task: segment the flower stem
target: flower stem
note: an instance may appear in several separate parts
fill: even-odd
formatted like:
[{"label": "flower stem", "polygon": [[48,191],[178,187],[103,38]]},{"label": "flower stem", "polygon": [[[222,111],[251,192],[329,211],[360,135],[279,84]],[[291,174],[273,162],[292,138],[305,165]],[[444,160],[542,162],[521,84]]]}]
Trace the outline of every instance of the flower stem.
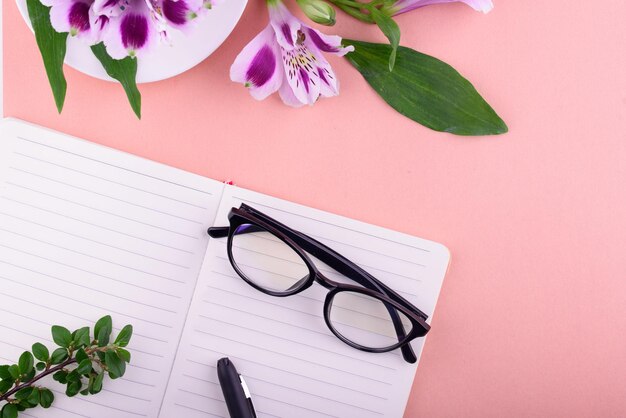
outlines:
[{"label": "flower stem", "polygon": [[22,389],[28,387],[32,385],[39,380],[45,377],[62,369],[71,364],[76,362],[76,358],[68,358],[68,359],[54,367],[48,369],[43,371],[32,379],[17,386],[0,396],[0,401],[7,401],[10,396]]},{"label": "flower stem", "polygon": [[328,0],[349,15],[363,22],[368,23],[374,23],[373,20],[369,14],[363,12],[362,10],[367,10],[369,5],[370,4],[362,3],[350,0]]}]

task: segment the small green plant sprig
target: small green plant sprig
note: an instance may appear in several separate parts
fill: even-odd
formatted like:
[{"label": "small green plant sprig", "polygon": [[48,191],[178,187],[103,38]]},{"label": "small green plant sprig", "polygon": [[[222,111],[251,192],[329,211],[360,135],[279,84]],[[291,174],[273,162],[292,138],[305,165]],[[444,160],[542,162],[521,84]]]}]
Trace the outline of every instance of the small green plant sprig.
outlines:
[{"label": "small green plant sprig", "polygon": [[49,408],[54,400],[53,392],[47,388],[36,385],[39,380],[49,375],[56,381],[66,386],[65,393],[71,398],[79,393],[83,395],[96,394],[102,390],[104,377],[107,373],[112,380],[125,375],[126,363],[130,363],[131,353],[124,348],[129,344],[133,330],[132,325],[127,325],[121,329],[115,340],[111,342],[112,320],[108,314],[96,322],[92,339],[89,327],[84,327],[72,332],[61,326],[52,326],[52,339],[59,346],[51,354],[45,345],[37,342],[32,347],[32,352],[26,351],[20,357],[17,365],[0,365],[0,418],[16,418],[20,412],[40,405],[44,408]]}]

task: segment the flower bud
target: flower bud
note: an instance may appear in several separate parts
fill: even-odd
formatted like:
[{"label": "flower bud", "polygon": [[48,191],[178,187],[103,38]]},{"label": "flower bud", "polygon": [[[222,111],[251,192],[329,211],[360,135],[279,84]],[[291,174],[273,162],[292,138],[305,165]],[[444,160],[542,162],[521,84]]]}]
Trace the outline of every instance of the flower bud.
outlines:
[{"label": "flower bud", "polygon": [[328,26],[332,26],[336,23],[335,16],[335,11],[333,7],[323,0],[297,0],[298,4],[308,18],[316,23]]}]

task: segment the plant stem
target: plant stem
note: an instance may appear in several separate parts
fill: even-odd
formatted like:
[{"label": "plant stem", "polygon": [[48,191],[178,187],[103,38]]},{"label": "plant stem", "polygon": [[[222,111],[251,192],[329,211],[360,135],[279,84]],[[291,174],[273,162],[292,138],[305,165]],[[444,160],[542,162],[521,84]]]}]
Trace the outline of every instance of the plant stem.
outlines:
[{"label": "plant stem", "polygon": [[7,401],[10,396],[22,389],[28,387],[32,385],[36,382],[44,377],[62,369],[71,364],[76,362],[76,358],[68,358],[68,359],[56,366],[49,369],[43,371],[38,375],[29,381],[21,384],[8,391],[4,394],[0,396],[0,401]]},{"label": "plant stem", "polygon": [[363,10],[367,10],[371,3],[361,3],[356,1],[348,0],[328,0],[339,8],[346,13],[355,18],[365,23],[374,23],[374,22],[370,15],[361,11]]}]

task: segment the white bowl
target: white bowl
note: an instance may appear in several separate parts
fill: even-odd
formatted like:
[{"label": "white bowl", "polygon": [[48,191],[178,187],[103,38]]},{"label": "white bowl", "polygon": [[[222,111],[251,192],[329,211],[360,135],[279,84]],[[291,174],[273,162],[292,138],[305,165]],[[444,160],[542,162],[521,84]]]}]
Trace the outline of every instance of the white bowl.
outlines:
[{"label": "white bowl", "polygon": [[[239,20],[248,0],[226,0],[202,16],[189,33],[184,34],[176,30],[171,30],[171,37],[172,45],[160,44],[138,60],[137,83],[144,83],[162,80],[175,76],[192,68],[204,60],[218,48],[232,31]],[[105,80],[112,80],[107,74],[91,51],[90,47],[79,39],[68,37],[67,51],[65,63],[79,71],[94,77]],[[27,24],[32,30],[25,0],[16,0],[19,10]]]}]

